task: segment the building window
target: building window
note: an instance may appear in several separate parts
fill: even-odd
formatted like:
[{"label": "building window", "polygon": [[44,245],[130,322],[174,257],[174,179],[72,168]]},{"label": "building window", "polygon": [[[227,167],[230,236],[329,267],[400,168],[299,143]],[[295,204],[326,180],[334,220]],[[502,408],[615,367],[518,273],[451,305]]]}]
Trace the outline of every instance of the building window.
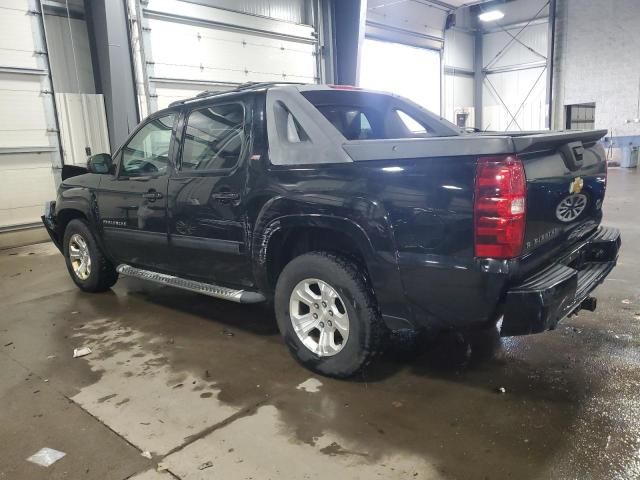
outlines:
[{"label": "building window", "polygon": [[565,108],[566,129],[575,130],[587,130],[595,128],[595,103],[566,105]]}]

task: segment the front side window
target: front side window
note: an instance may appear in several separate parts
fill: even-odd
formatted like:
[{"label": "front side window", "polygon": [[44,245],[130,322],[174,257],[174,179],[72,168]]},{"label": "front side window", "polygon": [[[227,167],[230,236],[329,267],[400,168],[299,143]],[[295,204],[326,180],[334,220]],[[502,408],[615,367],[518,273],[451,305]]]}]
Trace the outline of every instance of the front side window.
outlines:
[{"label": "front side window", "polygon": [[122,164],[121,175],[128,176],[145,176],[166,173],[169,162],[169,152],[172,130],[175,119],[175,112],[151,120],[139,130],[122,150]]},{"label": "front side window", "polygon": [[181,169],[185,171],[200,171],[229,169],[238,164],[245,138],[244,127],[244,107],[238,103],[218,105],[196,110],[189,114],[185,130]]}]

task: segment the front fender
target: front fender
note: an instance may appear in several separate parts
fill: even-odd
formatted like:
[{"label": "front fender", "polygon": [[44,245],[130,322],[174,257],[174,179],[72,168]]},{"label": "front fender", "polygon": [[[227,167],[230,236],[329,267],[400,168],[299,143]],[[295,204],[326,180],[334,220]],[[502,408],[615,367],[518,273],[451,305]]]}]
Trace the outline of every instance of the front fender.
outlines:
[{"label": "front fender", "polygon": [[98,218],[97,198],[93,189],[86,187],[75,187],[62,187],[57,198],[55,210],[55,214],[58,229],[57,234],[61,242],[64,235],[64,229],[67,223],[62,221],[70,217],[75,218],[78,213],[85,217],[91,230],[94,234],[101,249],[105,252],[101,231],[101,227]]}]

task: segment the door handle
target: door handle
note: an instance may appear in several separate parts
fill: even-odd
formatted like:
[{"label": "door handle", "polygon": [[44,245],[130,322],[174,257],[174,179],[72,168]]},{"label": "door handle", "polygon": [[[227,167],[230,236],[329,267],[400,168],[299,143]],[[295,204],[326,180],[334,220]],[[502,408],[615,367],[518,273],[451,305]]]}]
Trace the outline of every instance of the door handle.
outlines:
[{"label": "door handle", "polygon": [[155,201],[155,200],[163,198],[163,197],[162,193],[152,189],[147,192],[142,194],[142,197],[149,200],[150,201]]},{"label": "door handle", "polygon": [[240,198],[240,193],[224,192],[220,192],[218,193],[211,194],[211,198],[215,200],[220,203],[226,204],[226,203],[238,201]]}]

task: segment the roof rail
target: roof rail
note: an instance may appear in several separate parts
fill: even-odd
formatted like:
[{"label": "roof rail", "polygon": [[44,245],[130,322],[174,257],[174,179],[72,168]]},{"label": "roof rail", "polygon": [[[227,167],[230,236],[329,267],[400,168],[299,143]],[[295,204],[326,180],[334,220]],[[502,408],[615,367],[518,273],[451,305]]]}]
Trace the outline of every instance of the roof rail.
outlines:
[{"label": "roof rail", "polygon": [[275,81],[271,82],[248,82],[236,85],[235,87],[229,90],[206,90],[193,97],[173,102],[168,106],[172,107],[185,104],[189,102],[194,101],[227,93],[237,92],[254,89],[265,88],[281,85],[301,85],[301,82],[292,82]]}]

